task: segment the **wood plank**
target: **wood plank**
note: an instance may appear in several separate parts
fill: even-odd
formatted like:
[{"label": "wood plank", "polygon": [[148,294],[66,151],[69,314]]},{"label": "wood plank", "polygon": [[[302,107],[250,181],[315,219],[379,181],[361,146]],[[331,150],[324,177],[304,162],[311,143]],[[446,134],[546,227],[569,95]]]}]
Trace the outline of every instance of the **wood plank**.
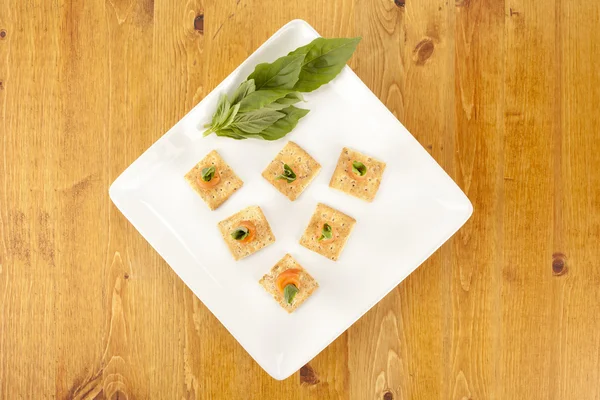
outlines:
[{"label": "wood plank", "polygon": [[[56,392],[59,398],[80,398],[93,397],[98,394],[140,396],[145,388],[144,382],[139,379],[140,371],[132,367],[132,360],[135,356],[135,341],[127,340],[132,328],[132,310],[135,306],[135,293],[126,281],[133,273],[126,246],[121,244],[118,252],[111,249],[111,209],[106,190],[111,180],[110,169],[114,162],[111,146],[114,126],[118,124],[121,155],[127,151],[128,128],[132,127],[124,116],[128,107],[128,97],[112,89],[118,84],[124,93],[127,68],[114,68],[125,63],[126,55],[113,52],[113,42],[121,29],[130,30],[132,2],[109,1],[105,3],[76,1],[63,4],[60,8],[62,29],[65,34],[61,43],[61,73],[63,77],[62,96],[65,100],[63,112],[65,121],[60,140],[61,187],[59,201],[59,226],[61,252],[58,259],[63,268],[59,285],[59,332],[67,338],[75,332],[84,339],[63,348],[56,366],[61,372]],[[79,316],[70,317],[71,310],[87,310]],[[119,113],[115,116],[114,105],[119,104]],[[122,46],[127,42],[121,36]],[[139,91],[135,85],[131,91]]]},{"label": "wood plank", "polygon": [[[0,5],[0,158],[0,285],[0,397],[7,398],[10,393],[48,396],[55,391],[55,380],[59,372],[54,367],[59,350],[56,344],[61,338],[55,328],[57,299],[56,282],[59,271],[56,257],[59,251],[56,241],[57,197],[55,190],[58,182],[58,153],[46,150],[56,148],[61,122],[60,76],[55,66],[59,61],[58,41],[61,31],[56,7],[47,2],[37,7],[30,7],[24,2],[9,4],[3,1]],[[44,27],[44,35],[39,34],[39,27]]]},{"label": "wood plank", "polygon": [[495,363],[486,361],[496,360],[500,352],[498,331],[500,322],[499,306],[502,259],[503,140],[504,109],[503,105],[504,73],[504,4],[500,1],[456,2],[456,73],[455,106],[456,120],[455,145],[447,155],[454,158],[454,178],[474,204],[474,215],[452,240],[451,322],[446,332],[448,340],[447,361],[448,369],[442,398],[453,399],[498,399],[499,385]]},{"label": "wood plank", "polygon": [[554,72],[551,67],[556,61],[554,52],[555,24],[554,9],[536,1],[526,0],[507,0],[505,5],[506,29],[504,156],[504,186],[503,235],[503,260],[501,294],[500,368],[498,372],[500,388],[499,398],[517,398],[546,399],[552,396],[550,383],[554,377],[553,366],[548,362],[554,346],[552,324],[554,290],[549,262],[552,252],[553,198],[553,162],[551,157],[553,146],[552,133],[554,129]]},{"label": "wood plank", "polygon": [[600,167],[600,155],[597,150],[600,145],[600,123],[595,105],[600,102],[600,76],[594,66],[600,58],[600,46],[596,35],[591,34],[600,22],[600,7],[597,2],[584,2],[578,3],[556,2],[555,58],[555,121],[553,158],[554,162],[554,219],[552,268],[554,273],[553,324],[555,351],[552,357],[554,398],[600,398],[600,389],[597,384],[600,380],[600,273],[595,262],[600,256],[600,176],[597,172]]}]

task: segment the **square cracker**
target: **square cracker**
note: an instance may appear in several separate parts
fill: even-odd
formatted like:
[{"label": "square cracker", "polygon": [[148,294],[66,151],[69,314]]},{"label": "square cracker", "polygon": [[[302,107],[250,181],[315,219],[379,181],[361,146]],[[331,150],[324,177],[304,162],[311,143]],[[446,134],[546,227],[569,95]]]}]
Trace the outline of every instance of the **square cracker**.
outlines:
[{"label": "square cracker", "polygon": [[[297,309],[304,301],[306,301],[319,286],[315,279],[299,264],[296,261],[290,254],[286,254],[259,282],[273,297],[289,314]],[[300,288],[293,300],[291,305],[286,302],[284,296],[278,289],[276,283],[277,277],[284,271],[292,268],[301,269],[299,280],[300,280]]]},{"label": "square cracker", "polygon": [[[248,256],[275,242],[275,237],[265,216],[260,207],[256,206],[251,206],[244,209],[224,220],[218,223],[222,236],[235,260],[239,260]],[[248,243],[241,243],[232,238],[231,234],[239,225],[243,221],[251,221],[256,227],[255,239]]]},{"label": "square cracker", "polygon": [[[339,211],[321,203],[319,203],[303,235],[300,240],[301,245],[330,259],[337,261],[356,223],[355,219]],[[322,231],[322,227],[326,222],[332,227],[333,233],[333,240],[323,241],[318,240]]]},{"label": "square cracker", "polygon": [[[321,167],[319,163],[311,157],[308,153],[295,143],[290,141],[284,147],[271,162],[263,172],[262,176],[274,186],[278,190],[293,202],[306,188],[320,171]],[[297,179],[290,183],[283,179],[276,178],[283,173],[283,167],[285,163],[296,173]]]},{"label": "square cracker", "polygon": [[[361,199],[369,202],[373,202],[380,185],[382,176],[386,166],[387,165],[383,162],[348,148],[343,148],[341,153],[334,173],[330,182],[330,187],[334,188]],[[352,161],[357,161],[363,163],[367,169],[367,173],[362,177],[357,177],[352,171]]]},{"label": "square cracker", "polygon": [[[236,191],[243,186],[243,182],[234,172],[231,168],[221,157],[217,151],[214,150],[209,153],[185,175],[185,179],[189,184],[201,197],[211,210],[215,210],[222,204]],[[219,173],[221,181],[215,187],[206,189],[200,187],[197,182],[201,177],[201,173],[202,169],[213,165]]]}]

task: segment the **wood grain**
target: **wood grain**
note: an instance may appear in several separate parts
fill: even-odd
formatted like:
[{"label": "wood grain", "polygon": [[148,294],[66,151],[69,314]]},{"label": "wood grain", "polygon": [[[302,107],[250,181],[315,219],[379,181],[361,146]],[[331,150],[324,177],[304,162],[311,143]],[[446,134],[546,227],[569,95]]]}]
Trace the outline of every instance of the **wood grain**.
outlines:
[{"label": "wood grain", "polygon": [[[7,0],[0,2],[0,352],[0,399],[375,399],[600,399],[600,184],[600,77],[595,66],[600,59],[600,3],[591,0],[542,2],[531,0],[354,0],[283,2],[275,0]],[[278,28],[293,18],[304,18],[326,37],[359,35],[364,38],[350,64],[354,70],[466,192],[476,208],[472,219],[443,247],[358,322],[294,376],[281,382],[269,378],[108,200],[108,187],[119,173],[174,124]]]}]

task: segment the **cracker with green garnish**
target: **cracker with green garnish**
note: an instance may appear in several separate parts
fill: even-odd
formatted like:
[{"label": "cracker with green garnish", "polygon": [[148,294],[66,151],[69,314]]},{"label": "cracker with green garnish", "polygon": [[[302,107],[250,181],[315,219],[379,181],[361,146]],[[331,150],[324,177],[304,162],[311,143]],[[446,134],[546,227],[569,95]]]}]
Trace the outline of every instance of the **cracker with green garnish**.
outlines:
[{"label": "cracker with green garnish", "polygon": [[[259,282],[273,297],[289,314],[297,309],[300,305],[306,301],[319,286],[315,279],[289,254],[286,254]],[[296,269],[301,271],[298,274],[298,288],[294,285],[287,285],[282,292],[277,284],[277,280],[281,273],[290,269]]]},{"label": "cracker with green garnish", "polygon": [[[211,210],[215,210],[222,204],[235,192],[242,187],[243,182],[235,173],[232,169],[221,157],[217,151],[214,150],[209,153],[199,162],[185,175],[185,179],[189,184],[201,197]],[[213,179],[218,179],[218,183],[211,187],[207,187]]]},{"label": "cracker with green garnish", "polygon": [[354,227],[356,220],[342,212],[321,203],[319,203],[303,235],[300,240],[301,245],[332,260],[337,261]]},{"label": "cracker with green garnish", "polygon": [[[261,208],[257,206],[251,206],[244,209],[224,220],[218,223],[222,236],[235,260],[240,260],[250,255],[275,242],[275,237],[267,220]],[[254,227],[249,229],[248,226]]]},{"label": "cracker with green garnish", "polygon": [[302,193],[320,171],[321,167],[319,163],[308,154],[308,153],[295,143],[290,141],[284,147],[262,173],[262,176],[284,195],[293,201]]},{"label": "cracker with green garnish", "polygon": [[385,163],[374,158],[344,147],[341,153],[335,170],[330,182],[330,187],[334,188],[361,199],[369,202],[373,201],[378,191],[386,165]]}]

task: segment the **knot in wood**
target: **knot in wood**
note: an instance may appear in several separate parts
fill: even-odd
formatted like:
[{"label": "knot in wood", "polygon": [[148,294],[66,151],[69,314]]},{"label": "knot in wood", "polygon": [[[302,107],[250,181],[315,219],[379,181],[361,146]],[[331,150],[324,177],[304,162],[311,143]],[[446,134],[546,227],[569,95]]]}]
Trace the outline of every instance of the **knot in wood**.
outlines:
[{"label": "knot in wood", "polygon": [[566,261],[567,259],[565,254],[559,252],[553,254],[552,267],[553,275],[557,276],[561,276],[567,272],[567,263]]},{"label": "knot in wood", "polygon": [[424,38],[416,45],[413,51],[413,59],[417,65],[423,65],[432,55],[434,51],[435,46],[431,38]]},{"label": "knot in wood", "polygon": [[201,34],[205,33],[204,32],[204,16],[203,14],[199,14],[195,17],[194,22],[194,29],[200,33]]},{"label": "knot in wood", "polygon": [[308,364],[305,364],[300,370],[300,383],[303,384],[310,385],[314,385],[320,382],[313,368]]}]

